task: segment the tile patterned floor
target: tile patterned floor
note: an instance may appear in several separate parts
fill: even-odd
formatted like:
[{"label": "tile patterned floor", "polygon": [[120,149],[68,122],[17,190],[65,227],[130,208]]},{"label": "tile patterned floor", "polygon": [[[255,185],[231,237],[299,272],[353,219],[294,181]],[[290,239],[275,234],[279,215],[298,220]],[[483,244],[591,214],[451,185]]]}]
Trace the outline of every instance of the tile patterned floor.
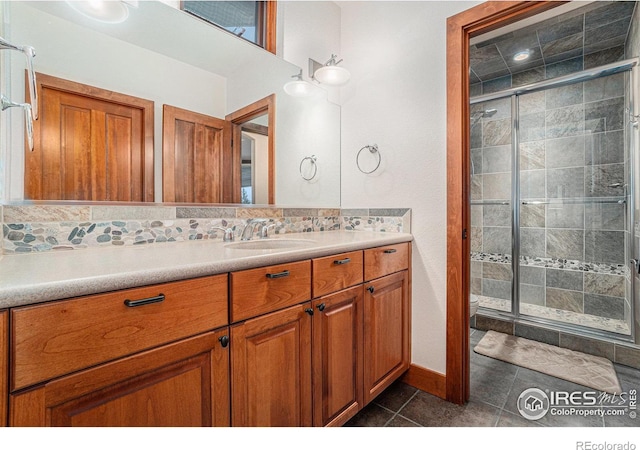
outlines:
[{"label": "tile patterned floor", "polygon": [[[588,388],[527,369],[477,354],[471,350],[471,393],[469,402],[464,405],[456,405],[400,382],[395,383],[345,425],[351,427],[545,427],[640,427],[640,418],[632,419],[627,415],[620,417],[607,417],[553,416],[549,414],[537,421],[530,421],[522,417],[516,407],[516,400],[525,389],[533,387],[555,391],[584,391]],[[627,392],[631,389],[640,390],[640,371],[621,365],[615,365],[623,391]],[[479,342],[485,332],[472,328],[470,338],[471,349]]]}]

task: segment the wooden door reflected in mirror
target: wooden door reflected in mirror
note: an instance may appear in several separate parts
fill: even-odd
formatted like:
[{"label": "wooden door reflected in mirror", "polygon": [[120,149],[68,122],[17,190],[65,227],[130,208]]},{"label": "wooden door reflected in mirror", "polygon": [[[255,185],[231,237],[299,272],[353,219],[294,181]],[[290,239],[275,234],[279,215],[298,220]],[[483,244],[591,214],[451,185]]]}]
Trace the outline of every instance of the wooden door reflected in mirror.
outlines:
[{"label": "wooden door reflected in mirror", "polygon": [[37,83],[40,118],[34,122],[34,149],[25,148],[25,179],[24,186],[25,200],[66,200],[150,202],[154,200],[153,179],[153,102],[148,100],[38,73]]},{"label": "wooden door reflected in mirror", "polygon": [[231,203],[274,204],[275,118],[275,95],[273,94],[228,115],[225,120],[167,105],[163,105],[163,201],[182,203]]},{"label": "wooden door reflected in mirror", "polygon": [[230,202],[236,203],[275,204],[275,93],[226,116],[226,120],[230,123],[232,136],[232,161],[240,163],[230,167],[233,176],[229,177],[230,185]]},{"label": "wooden door reflected in mirror", "polygon": [[229,148],[228,144],[230,128],[225,120],[167,105],[163,105],[163,202],[196,203],[219,203],[223,202],[224,156],[225,148]]}]

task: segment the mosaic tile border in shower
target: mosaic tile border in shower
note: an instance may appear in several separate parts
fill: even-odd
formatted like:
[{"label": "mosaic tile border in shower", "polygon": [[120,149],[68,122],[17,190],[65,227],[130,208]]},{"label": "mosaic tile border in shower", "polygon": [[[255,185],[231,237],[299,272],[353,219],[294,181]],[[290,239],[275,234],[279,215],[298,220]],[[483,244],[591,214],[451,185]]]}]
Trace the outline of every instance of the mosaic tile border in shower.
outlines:
[{"label": "mosaic tile border in shower", "polygon": [[[609,274],[624,276],[628,278],[630,275],[629,269],[623,265],[593,263],[576,260],[570,260],[554,258],[546,258],[538,257],[534,258],[533,257],[520,257],[520,264],[526,266],[550,268]],[[512,259],[510,255],[485,253],[481,252],[471,252],[471,260],[479,262],[490,262],[506,264],[511,264]]]},{"label": "mosaic tile border in shower", "polygon": [[[237,237],[249,219],[263,218],[273,225],[271,232],[276,234],[331,231],[343,229],[389,232],[410,232],[410,209],[357,210],[364,213],[355,218],[344,218],[340,209],[332,208],[229,207],[120,205],[116,206],[68,205],[4,205],[2,219],[4,254],[21,254],[46,251],[149,244],[171,242],[222,239],[222,231],[215,227],[232,228]],[[386,216],[373,216],[382,211]]]}]

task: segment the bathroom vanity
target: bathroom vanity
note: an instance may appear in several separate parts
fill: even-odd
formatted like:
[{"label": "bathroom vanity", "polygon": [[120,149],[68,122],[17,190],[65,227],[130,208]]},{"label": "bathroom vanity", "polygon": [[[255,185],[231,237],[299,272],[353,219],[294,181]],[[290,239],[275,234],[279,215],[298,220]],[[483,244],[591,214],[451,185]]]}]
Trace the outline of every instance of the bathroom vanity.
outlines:
[{"label": "bathroom vanity", "polygon": [[[340,426],[410,368],[411,234],[400,233],[341,232],[288,234],[281,247],[271,244],[259,249],[235,248],[222,242],[188,243],[90,251],[52,252],[48,254],[6,257],[0,261],[1,268],[17,270],[17,279],[0,290],[0,350],[0,386],[6,394],[0,398],[0,420],[10,426]],[[18,266],[31,258],[56,269],[38,285],[19,290],[22,277]]]}]

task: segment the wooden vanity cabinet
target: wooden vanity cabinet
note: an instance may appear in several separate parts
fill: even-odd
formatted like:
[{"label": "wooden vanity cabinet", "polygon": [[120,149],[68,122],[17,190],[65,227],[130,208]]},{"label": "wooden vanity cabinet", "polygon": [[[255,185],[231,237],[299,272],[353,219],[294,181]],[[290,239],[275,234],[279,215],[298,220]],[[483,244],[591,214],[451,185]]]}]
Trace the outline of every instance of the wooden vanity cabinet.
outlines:
[{"label": "wooden vanity cabinet", "polygon": [[175,427],[198,426],[229,426],[229,347],[222,344],[221,340],[228,335],[228,329],[223,329],[186,339],[53,380],[21,393],[12,394],[10,398],[11,426],[23,426],[144,427],[152,426]]},{"label": "wooden vanity cabinet", "polygon": [[231,351],[232,427],[296,427],[312,425],[311,358],[311,326],[310,303],[306,302],[279,311],[257,317],[235,325],[231,326]]},{"label": "wooden vanity cabinet", "polygon": [[7,402],[8,398],[8,375],[9,371],[8,354],[8,312],[6,311],[0,311],[0,427],[4,427],[8,424],[7,420],[8,408]]},{"label": "wooden vanity cabinet", "polygon": [[0,423],[15,426],[316,426],[341,426],[407,370],[410,360],[410,245],[405,243],[236,272],[15,308],[0,313],[0,390]]},{"label": "wooden vanity cabinet", "polygon": [[410,367],[410,321],[411,317],[410,304],[410,247],[408,243],[365,250],[364,321],[364,404],[369,403]]},{"label": "wooden vanity cabinet", "polygon": [[229,426],[229,359],[227,275],[224,274],[24,307],[11,309],[11,389],[9,414],[11,426]]},{"label": "wooden vanity cabinet", "polygon": [[309,260],[269,266],[235,272],[230,273],[230,311],[231,323],[237,322],[271,312],[309,300],[311,296],[311,264]]},{"label": "wooden vanity cabinet", "polygon": [[342,426],[363,407],[363,359],[363,301],[363,250],[312,259],[313,283],[313,372],[314,426]]},{"label": "wooden vanity cabinet", "polygon": [[363,400],[363,285],[359,285],[327,295],[313,301],[313,382],[314,426],[341,426],[360,411],[364,405]]}]

